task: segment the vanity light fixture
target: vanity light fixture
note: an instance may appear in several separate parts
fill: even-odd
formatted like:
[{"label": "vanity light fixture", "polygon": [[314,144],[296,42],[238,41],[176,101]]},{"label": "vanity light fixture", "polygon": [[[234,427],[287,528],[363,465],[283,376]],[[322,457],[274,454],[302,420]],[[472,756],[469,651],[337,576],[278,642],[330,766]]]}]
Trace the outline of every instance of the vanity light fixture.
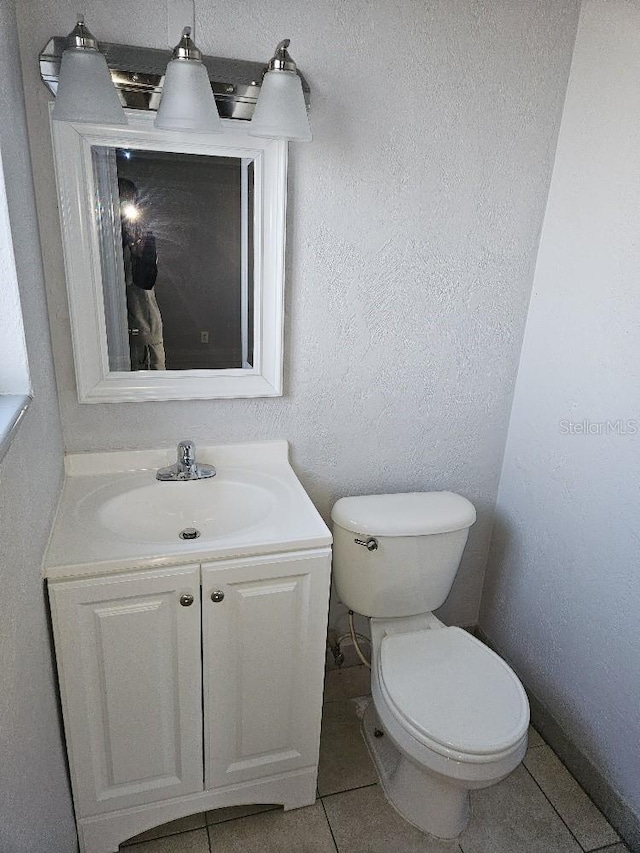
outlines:
[{"label": "vanity light fixture", "polygon": [[312,137],[301,80],[294,62],[288,52],[290,40],[286,39],[278,44],[274,55],[268,63],[262,82],[260,93],[249,129],[249,135],[270,138],[279,138],[297,141],[311,141]]},{"label": "vanity light fixture", "polygon": [[[287,52],[289,40],[281,42],[269,63],[209,56],[200,53],[187,33],[173,52],[152,48],[101,42],[99,52],[95,41],[81,21],[69,38],[54,36],[46,44],[39,57],[41,79],[56,97],[54,118],[72,121],[90,121],[107,124],[126,124],[120,103],[127,109],[155,112],[163,102],[156,123],[158,127],[179,128],[175,121],[184,121],[188,103],[191,116],[197,114],[198,104],[205,103],[208,127],[180,124],[180,129],[211,131],[218,118],[251,121],[259,99],[260,105],[250,131],[252,135],[293,140],[311,140],[307,114],[310,98],[310,87]],[[112,77],[103,73],[100,87],[83,72],[69,84],[66,66],[93,63],[104,72],[104,60]],[[98,106],[105,101],[104,86],[114,108],[107,114],[104,110],[98,114]],[[209,90],[201,84],[207,80],[214,96],[218,117],[211,108]],[[177,106],[171,93],[174,70],[179,102]],[[198,94],[194,94],[187,78],[196,80]],[[82,83],[82,94],[77,94]]]},{"label": "vanity light fixture", "polygon": [[84,16],[78,16],[78,20],[74,29],[67,37],[61,61],[56,101],[53,112],[53,119],[66,121],[87,122],[114,125],[127,125],[127,120],[109,71],[105,57],[99,49],[97,41],[84,24]]},{"label": "vanity light fixture", "polygon": [[223,129],[207,71],[202,61],[202,54],[191,38],[191,27],[185,27],[180,41],[173,51],[171,61],[167,64],[162,94],[155,121],[155,127],[170,130],[189,130],[207,133],[221,133]]}]

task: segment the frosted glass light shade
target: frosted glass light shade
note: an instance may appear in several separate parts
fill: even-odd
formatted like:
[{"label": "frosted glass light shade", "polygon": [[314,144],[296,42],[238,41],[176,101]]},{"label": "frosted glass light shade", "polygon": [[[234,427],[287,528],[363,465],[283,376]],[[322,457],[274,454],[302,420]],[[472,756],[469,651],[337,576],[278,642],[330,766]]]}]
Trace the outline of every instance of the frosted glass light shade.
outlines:
[{"label": "frosted glass light shade", "polygon": [[223,129],[206,69],[202,62],[192,59],[177,59],[169,61],[166,71],[161,99],[154,125],[159,128],[173,130],[189,130],[208,133],[222,133]]},{"label": "frosted glass light shade", "polygon": [[63,52],[56,98],[52,116],[56,120],[83,122],[116,125],[127,125],[127,120],[113,83],[104,55],[96,49],[68,48]]},{"label": "frosted glass light shade", "polygon": [[250,135],[255,136],[303,141],[311,141],[312,137],[300,78],[296,72],[284,70],[271,70],[265,74],[249,130]]}]

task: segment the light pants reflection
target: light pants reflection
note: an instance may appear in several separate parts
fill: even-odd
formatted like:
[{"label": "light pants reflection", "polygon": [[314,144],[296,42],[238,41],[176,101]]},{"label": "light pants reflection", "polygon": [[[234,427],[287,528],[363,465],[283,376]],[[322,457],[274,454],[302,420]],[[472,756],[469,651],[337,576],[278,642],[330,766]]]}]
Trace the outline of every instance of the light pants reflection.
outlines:
[{"label": "light pants reflection", "polygon": [[163,343],[153,344],[147,344],[130,342],[131,371],[144,370],[165,370],[165,352]]}]

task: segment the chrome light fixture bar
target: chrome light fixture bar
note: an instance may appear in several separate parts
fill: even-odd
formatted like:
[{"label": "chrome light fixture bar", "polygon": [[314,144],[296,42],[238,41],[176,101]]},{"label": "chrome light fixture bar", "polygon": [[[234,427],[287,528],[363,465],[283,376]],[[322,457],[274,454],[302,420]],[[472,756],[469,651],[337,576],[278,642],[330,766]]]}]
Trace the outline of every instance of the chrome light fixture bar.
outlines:
[{"label": "chrome light fixture bar", "polygon": [[[122,104],[127,108],[142,110],[157,110],[162,96],[162,79],[172,55],[171,51],[101,42],[100,45]],[[208,73],[220,117],[251,121],[260,90],[266,63],[214,57],[202,56],[202,61]],[[61,58],[66,45],[66,37],[57,36],[50,39],[42,50],[39,59],[41,79],[55,96],[59,80]],[[310,104],[310,88],[299,71],[306,106]]]}]

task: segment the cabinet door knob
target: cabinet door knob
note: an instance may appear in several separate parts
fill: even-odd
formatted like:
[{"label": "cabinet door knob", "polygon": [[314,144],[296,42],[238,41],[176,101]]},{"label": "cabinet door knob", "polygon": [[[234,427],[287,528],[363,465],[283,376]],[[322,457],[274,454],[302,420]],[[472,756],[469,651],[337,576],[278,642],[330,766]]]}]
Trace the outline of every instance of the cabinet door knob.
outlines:
[{"label": "cabinet door knob", "polygon": [[224,592],[220,590],[216,590],[211,593],[211,599],[214,603],[218,603],[223,601],[224,597]]},{"label": "cabinet door knob", "polygon": [[194,601],[194,596],[191,594],[182,594],[179,600],[181,605],[185,607],[192,605]]}]

